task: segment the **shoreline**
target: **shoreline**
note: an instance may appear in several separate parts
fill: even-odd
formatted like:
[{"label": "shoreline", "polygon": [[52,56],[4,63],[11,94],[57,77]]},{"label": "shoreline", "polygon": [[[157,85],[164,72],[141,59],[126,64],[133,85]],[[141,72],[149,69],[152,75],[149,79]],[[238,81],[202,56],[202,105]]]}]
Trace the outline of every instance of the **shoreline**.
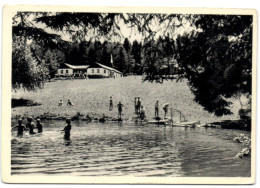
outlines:
[{"label": "shoreline", "polygon": [[[112,122],[119,122],[117,121],[125,122],[129,121],[133,122],[140,123],[139,118],[140,117],[136,116],[131,118],[128,117],[119,119],[115,117],[108,116],[104,114],[100,114],[92,113],[85,115],[78,113],[73,116],[69,115],[64,115],[48,113],[44,113],[44,114],[36,116],[31,116],[34,120],[39,119],[41,119],[41,121],[64,121],[68,118],[69,118],[73,121],[97,122],[101,123]],[[211,128],[231,129],[238,130],[251,131],[251,122],[246,122],[242,120],[222,120],[220,121],[207,123],[200,127]],[[16,115],[11,117],[12,121],[15,120],[17,121],[21,117],[24,121],[25,119],[30,116],[22,115]],[[148,121],[149,120],[145,119],[141,122],[148,124]],[[172,125],[167,125],[170,126]]]}]

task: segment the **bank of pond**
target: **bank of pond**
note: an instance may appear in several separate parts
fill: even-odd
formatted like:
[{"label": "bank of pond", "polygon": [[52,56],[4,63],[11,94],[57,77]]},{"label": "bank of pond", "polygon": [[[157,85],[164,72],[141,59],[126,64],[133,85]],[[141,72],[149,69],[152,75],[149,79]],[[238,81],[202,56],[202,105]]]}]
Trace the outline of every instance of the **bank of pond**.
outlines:
[{"label": "bank of pond", "polygon": [[[134,116],[130,118],[124,118],[110,117],[104,114],[99,114],[93,113],[85,115],[84,115],[79,112],[73,116],[55,114],[47,113],[37,116],[32,116],[33,120],[39,119],[42,121],[48,120],[52,120],[65,121],[68,117],[73,121],[97,122],[105,123],[108,122],[134,122],[137,124],[144,125],[148,125],[153,124],[165,126],[185,127],[189,127],[193,128],[198,127],[214,128],[233,129],[249,131],[251,131],[251,121],[239,120],[225,120],[213,122],[204,123],[200,123],[200,121],[199,120],[191,121],[183,120],[185,121],[175,121],[170,118],[170,117],[163,119],[165,118],[152,118],[150,119],[146,118],[142,119],[138,116]],[[15,121],[21,118],[21,119],[26,120],[28,116],[17,115],[17,116],[12,117],[12,120]]]}]

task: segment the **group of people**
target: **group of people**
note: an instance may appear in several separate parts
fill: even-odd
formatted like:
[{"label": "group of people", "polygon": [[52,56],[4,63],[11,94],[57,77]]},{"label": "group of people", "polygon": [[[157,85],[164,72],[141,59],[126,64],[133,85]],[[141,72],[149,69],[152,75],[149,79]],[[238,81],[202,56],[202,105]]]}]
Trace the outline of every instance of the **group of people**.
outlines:
[{"label": "group of people", "polygon": [[[140,97],[135,97],[135,112],[143,121],[145,117],[145,109],[141,104]],[[118,119],[120,120],[122,117],[122,113],[124,105],[123,105],[120,100],[118,104],[117,103],[118,113]],[[112,111],[113,109],[113,101],[112,96],[110,96],[109,103],[109,111]]]},{"label": "group of people", "polygon": [[[146,116],[145,113],[146,112],[145,108],[142,104],[140,97],[135,97],[134,102],[135,115],[136,113],[143,121]],[[118,104],[117,103],[118,111],[118,119],[121,119],[122,115],[123,107],[125,105],[123,105],[120,100]],[[159,117],[159,99],[157,99],[154,106],[155,110],[155,119],[158,119]],[[165,119],[168,113],[169,105],[169,103],[165,103],[164,105],[163,103],[164,119]],[[112,96],[110,96],[109,103],[109,111],[112,111],[113,109],[113,101]]]},{"label": "group of people", "polygon": [[23,132],[25,131],[29,131],[29,134],[36,134],[36,132],[34,132],[34,129],[37,128],[38,129],[38,133],[42,133],[43,132],[42,123],[41,125],[41,120],[39,119],[36,120],[37,124],[36,122],[36,128],[34,123],[33,120],[33,118],[32,117],[28,117],[27,120],[26,126],[22,125],[23,121],[22,119],[18,119],[18,125],[11,128],[17,128],[17,135],[18,137],[22,137],[23,136]]},{"label": "group of people", "polygon": [[[18,125],[11,128],[17,128],[17,136],[22,138],[24,130],[25,131],[29,131],[29,134],[36,134],[36,132],[34,132],[34,129],[37,128],[38,129],[38,133],[42,133],[43,131],[43,126],[40,119],[36,120],[36,128],[34,123],[32,117],[28,117],[27,120],[26,126],[23,125],[23,121],[22,119],[18,119]],[[145,109],[141,102],[140,97],[135,97],[134,103],[135,107],[135,112],[143,121],[146,116],[145,115]],[[62,131],[64,132],[64,139],[66,140],[70,140],[71,123],[71,119],[67,118],[66,121],[67,124]],[[118,119],[119,121],[122,117],[122,113],[124,105],[123,105],[120,100],[117,105],[118,111]],[[154,106],[155,108],[155,118],[158,119],[159,117],[159,100],[157,99]],[[165,119],[168,112],[169,104],[170,103],[164,103],[163,106],[164,113],[164,117]],[[109,102],[109,111],[113,111],[113,100],[111,95]],[[69,99],[67,105],[73,105]],[[64,101],[60,100],[59,105],[62,106],[63,102]]]},{"label": "group of people", "polygon": [[[145,117],[145,109],[141,104],[140,97],[136,97],[135,100],[135,113],[143,120]],[[123,105],[120,100],[118,104],[117,103],[118,113],[118,119],[120,120],[122,117],[122,113],[124,105]],[[112,96],[110,96],[109,103],[109,111],[112,111],[113,109],[113,101]]]},{"label": "group of people", "polygon": [[[25,131],[29,131],[30,136],[31,135],[36,134],[36,132],[34,132],[34,129],[37,128],[38,129],[38,133],[42,133],[43,131],[43,126],[40,119],[37,119],[36,122],[36,128],[34,122],[32,117],[28,117],[27,120],[26,126],[23,125],[23,121],[22,119],[18,119],[18,125],[12,127],[12,129],[17,128],[17,136],[19,137],[23,137],[24,130]],[[69,118],[67,118],[66,121],[67,124],[62,131],[64,132],[64,139],[66,140],[70,140],[71,123],[71,119]]]},{"label": "group of people", "polygon": [[[69,100],[71,99],[68,99],[67,104],[67,106],[73,106],[74,104]],[[63,100],[60,100],[59,102],[59,106],[63,106]]]},{"label": "group of people", "polygon": [[146,118],[145,113],[145,109],[141,102],[140,97],[135,97],[134,104],[135,109],[135,113],[142,119],[140,120],[144,120],[145,116]]}]

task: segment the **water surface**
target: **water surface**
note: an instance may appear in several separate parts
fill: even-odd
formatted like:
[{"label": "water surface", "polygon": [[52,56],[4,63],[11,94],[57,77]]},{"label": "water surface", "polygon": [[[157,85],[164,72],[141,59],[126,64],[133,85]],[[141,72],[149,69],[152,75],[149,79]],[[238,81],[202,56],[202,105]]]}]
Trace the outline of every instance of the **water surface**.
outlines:
[{"label": "water surface", "polygon": [[23,138],[17,138],[15,129],[12,133],[11,175],[66,175],[99,176],[120,176],[124,175],[139,176],[208,177],[250,177],[251,165],[250,158],[239,159],[234,156],[244,148],[243,145],[236,142],[232,139],[242,133],[250,136],[250,132],[234,130],[207,128],[194,128],[168,127],[153,125],[137,125],[133,123],[122,123],[121,125],[117,123],[100,123],[72,122],[71,138],[71,142],[65,142],[60,131],[65,126],[65,122],[61,121],[52,121],[48,122],[43,122],[44,130],[43,134],[38,134],[31,136],[26,133]]}]

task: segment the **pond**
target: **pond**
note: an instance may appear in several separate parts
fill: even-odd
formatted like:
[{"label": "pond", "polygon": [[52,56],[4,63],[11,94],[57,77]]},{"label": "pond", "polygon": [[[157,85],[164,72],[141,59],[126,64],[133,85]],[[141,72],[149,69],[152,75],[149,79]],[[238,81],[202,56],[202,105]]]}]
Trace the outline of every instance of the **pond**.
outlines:
[{"label": "pond", "polygon": [[65,126],[65,122],[61,121],[44,121],[44,133],[31,136],[26,132],[23,138],[16,138],[16,130],[12,130],[11,159],[11,171],[12,175],[64,175],[87,176],[151,176],[194,177],[251,177],[251,158],[246,158],[240,159],[234,156],[245,147],[241,144],[237,143],[232,139],[242,133],[250,137],[250,132],[235,130],[208,128],[190,128],[150,125],[143,125],[127,122],[120,124],[116,122],[111,123],[83,122],[72,122],[71,138],[71,142],[64,142],[63,135],[60,131]]}]

